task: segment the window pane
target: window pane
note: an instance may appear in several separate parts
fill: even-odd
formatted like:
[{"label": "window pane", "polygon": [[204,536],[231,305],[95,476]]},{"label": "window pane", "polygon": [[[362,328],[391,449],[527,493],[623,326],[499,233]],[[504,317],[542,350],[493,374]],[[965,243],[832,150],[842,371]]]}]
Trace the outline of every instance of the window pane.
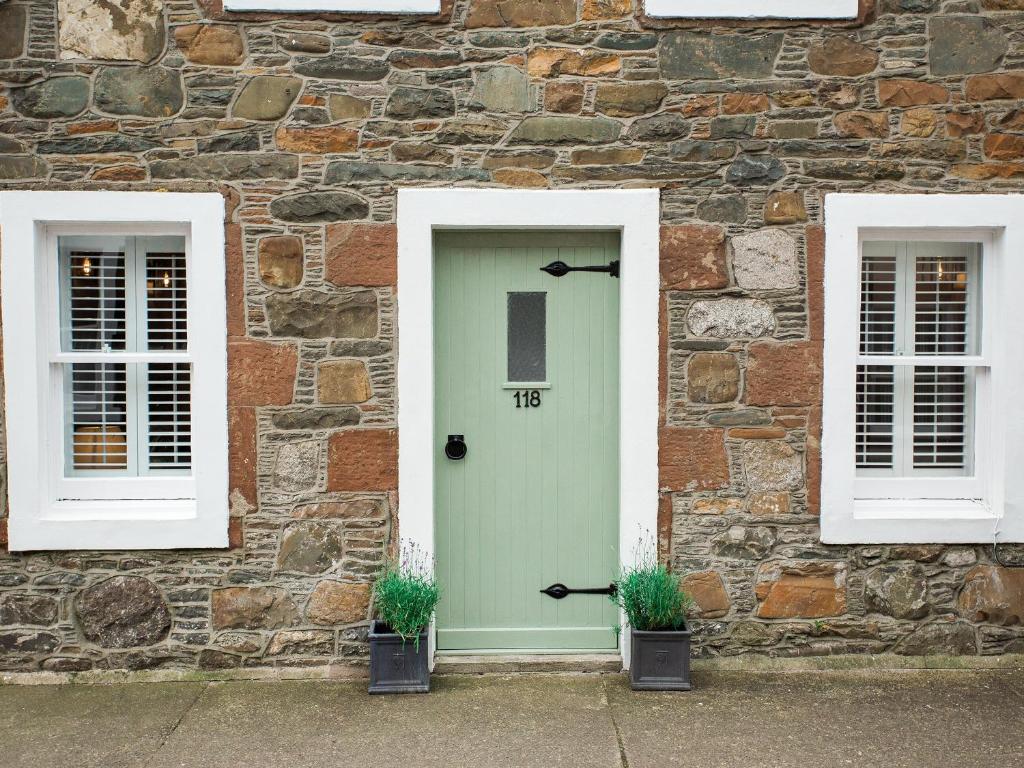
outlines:
[{"label": "window pane", "polygon": [[73,470],[125,470],[128,466],[128,405],[126,364],[85,364],[77,363],[65,366],[67,400],[65,404],[65,422],[71,449],[68,463]]},{"label": "window pane", "polygon": [[915,367],[913,376],[913,465],[914,469],[931,469],[940,468],[965,471],[969,468],[968,430],[972,428],[969,422],[969,405],[968,392],[973,384],[974,370],[954,367]]},{"label": "window pane", "polygon": [[126,347],[126,255],[124,249],[79,247],[63,248],[62,281],[63,298],[62,305],[62,348],[71,351],[124,351]]},{"label": "window pane", "polygon": [[509,382],[543,382],[546,378],[546,292],[509,292],[508,297],[508,345],[507,374]]},{"label": "window pane", "polygon": [[147,373],[148,379],[148,455],[151,469],[187,469],[191,466],[190,364],[173,363],[169,364],[149,364]]},{"label": "window pane", "polygon": [[895,374],[893,366],[857,366],[856,407],[856,460],[858,469],[892,469],[894,465]]},{"label": "window pane", "polygon": [[152,351],[183,351],[187,349],[186,296],[186,261],[184,252],[149,252],[145,254],[146,294],[146,328],[147,348]]},{"label": "window pane", "polygon": [[976,314],[976,302],[969,299],[976,294],[977,254],[972,252],[974,246],[970,244],[942,243],[917,243],[913,249],[916,253],[915,268],[914,352],[920,355],[972,355],[975,351],[972,341],[976,324],[972,315]]},{"label": "window pane", "polygon": [[861,354],[891,354],[894,350],[896,335],[896,275],[897,261],[892,244],[870,243],[865,245],[861,266],[860,348]]}]

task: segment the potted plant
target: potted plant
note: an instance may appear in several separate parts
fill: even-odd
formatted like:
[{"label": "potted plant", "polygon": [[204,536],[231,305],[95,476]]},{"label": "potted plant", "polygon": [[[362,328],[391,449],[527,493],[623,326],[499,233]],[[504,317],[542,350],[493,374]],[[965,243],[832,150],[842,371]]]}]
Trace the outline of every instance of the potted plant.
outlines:
[{"label": "potted plant", "polygon": [[429,693],[430,684],[428,628],[440,595],[440,591],[429,568],[414,546],[403,547],[400,560],[389,560],[379,574],[374,587],[374,601],[376,618],[372,623],[369,635],[370,651],[370,694],[399,693]]},{"label": "potted plant", "polygon": [[692,598],[681,590],[679,577],[657,561],[652,543],[641,550],[644,554],[637,558],[637,564],[625,569],[617,581],[612,599],[624,612],[631,631],[630,636],[631,650],[630,681],[632,690],[691,690],[690,673],[690,646],[691,634],[685,618],[693,603]]}]

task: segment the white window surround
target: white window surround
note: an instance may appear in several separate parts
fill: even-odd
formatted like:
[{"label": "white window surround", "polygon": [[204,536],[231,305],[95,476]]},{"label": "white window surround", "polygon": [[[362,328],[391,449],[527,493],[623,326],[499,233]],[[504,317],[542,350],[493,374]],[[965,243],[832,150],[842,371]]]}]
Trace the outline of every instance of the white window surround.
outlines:
[{"label": "white window surround", "polygon": [[383,14],[438,14],[441,9],[441,0],[224,0],[224,10],[241,12],[250,11],[266,11],[287,13],[316,12]]},{"label": "white window surround", "polygon": [[[831,194],[826,197],[825,307],[821,519],[822,542],[831,544],[858,543],[977,543],[1024,541],[1024,443],[1024,402],[1015,394],[1024,375],[1020,341],[1024,336],[1024,322],[1015,295],[1001,295],[1024,282],[1024,195]],[[860,248],[865,239],[919,240],[925,238],[983,242],[984,326],[978,365],[989,369],[985,389],[979,385],[979,398],[985,406],[976,416],[978,478],[970,494],[963,492],[963,478],[930,480],[932,498],[917,498],[859,499],[855,464],[855,384],[858,350],[860,291]],[[934,498],[934,491],[945,483],[951,488],[947,498]]]},{"label": "white window surround", "polygon": [[[228,546],[228,466],[225,254],[222,195],[215,193],[0,191],[0,287],[2,294],[10,548],[15,551],[35,550],[219,548]],[[50,272],[56,269],[57,254],[50,252],[57,231],[86,234],[181,235],[185,236],[188,306],[188,353],[193,360],[192,385],[193,492],[184,498],[132,500],[108,499],[58,501],[57,484],[62,474],[52,457],[62,450],[49,392],[52,336],[47,331],[57,321],[58,307]],[[126,478],[133,482],[145,482],[145,478]]]},{"label": "white window surround", "polygon": [[856,19],[859,14],[859,0],[645,0],[644,4],[646,16],[658,18],[699,18],[802,19]]},{"label": "white window surround", "polygon": [[[399,525],[402,538],[414,541],[432,559],[434,550],[434,499],[433,288],[433,232],[440,229],[613,230],[621,232],[620,335],[620,450],[619,553],[624,564],[630,563],[643,530],[656,536],[658,497],[659,233],[660,207],[658,190],[534,191],[447,189],[403,189],[398,191],[398,355]],[[624,665],[628,668],[629,633],[619,636]]]}]

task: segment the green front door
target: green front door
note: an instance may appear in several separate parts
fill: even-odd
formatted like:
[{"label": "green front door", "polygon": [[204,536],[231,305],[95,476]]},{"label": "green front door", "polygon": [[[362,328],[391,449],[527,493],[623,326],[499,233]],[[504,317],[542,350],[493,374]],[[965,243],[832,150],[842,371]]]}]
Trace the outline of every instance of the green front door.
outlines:
[{"label": "green front door", "polygon": [[540,269],[558,260],[572,267],[607,265],[618,258],[618,234],[587,232],[475,232],[437,234],[435,241],[435,473],[436,567],[443,593],[437,616],[439,650],[561,651],[615,649],[618,613],[605,594],[572,594],[559,600],[540,591],[557,583],[573,589],[606,588],[618,571],[618,332],[619,280],[607,273],[574,271],[558,278]]}]

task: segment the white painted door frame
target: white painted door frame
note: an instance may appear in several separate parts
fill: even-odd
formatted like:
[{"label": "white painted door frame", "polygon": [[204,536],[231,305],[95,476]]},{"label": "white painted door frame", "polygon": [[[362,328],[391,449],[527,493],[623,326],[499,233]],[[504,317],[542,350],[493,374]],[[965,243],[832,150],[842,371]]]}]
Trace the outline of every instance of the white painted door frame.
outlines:
[{"label": "white painted door frame", "polygon": [[[434,454],[433,232],[440,229],[619,230],[621,238],[620,328],[620,448],[619,555],[624,565],[631,564],[640,535],[648,531],[656,540],[658,497],[659,233],[660,207],[658,190],[531,191],[464,189],[403,189],[398,191],[398,297],[397,364],[399,467],[399,522],[401,538],[414,541],[430,559],[434,552]],[[628,634],[619,637],[624,666],[628,669]]]}]

